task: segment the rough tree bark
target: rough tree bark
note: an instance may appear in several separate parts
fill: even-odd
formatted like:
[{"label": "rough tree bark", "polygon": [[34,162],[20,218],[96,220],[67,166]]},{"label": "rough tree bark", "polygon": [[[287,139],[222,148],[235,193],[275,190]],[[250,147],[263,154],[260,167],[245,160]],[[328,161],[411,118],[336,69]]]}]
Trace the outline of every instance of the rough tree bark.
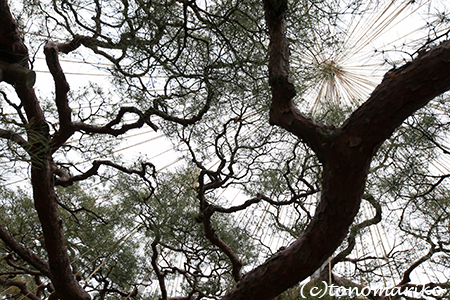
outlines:
[{"label": "rough tree bark", "polygon": [[[50,276],[58,298],[72,300],[90,299],[89,294],[81,288],[73,275],[65,242],[63,228],[58,209],[58,199],[54,189],[49,129],[38,101],[33,89],[15,85],[16,92],[20,99],[26,113],[28,123],[26,127],[29,147],[25,149],[31,157],[31,181],[33,189],[33,199],[43,231],[46,250],[48,254],[48,263],[50,271]],[[5,60],[15,60],[25,66],[28,55],[27,49],[21,38],[16,24],[12,17],[6,0],[0,0],[0,56]]]},{"label": "rough tree bark", "polygon": [[[379,147],[406,118],[425,105],[434,97],[450,89],[450,43],[446,42],[417,58],[409,64],[388,74],[364,104],[350,116],[341,128],[327,127],[301,114],[292,102],[296,90],[289,78],[289,49],[284,26],[284,21],[288,0],[263,0],[270,40],[269,80],[272,90],[272,103],[270,117],[271,124],[282,127],[307,143],[315,152],[323,165],[323,182],[321,199],[311,223],[297,241],[259,267],[245,275],[224,299],[264,300],[272,298],[310,275],[331,255],[344,239],[359,208],[370,163]],[[51,141],[42,111],[33,90],[21,87],[15,89],[26,111],[28,121],[27,132],[29,148],[26,149],[32,158],[31,177],[35,204],[43,230],[51,279],[59,299],[90,299],[89,295],[81,288],[72,273],[64,238],[62,223],[58,213],[57,196],[54,189],[51,153],[55,143]],[[22,63],[27,56],[27,50],[21,39],[16,25],[9,11],[6,0],[0,0],[0,57]],[[65,113],[65,107],[59,106],[60,115]],[[69,118],[68,123],[61,126],[74,127]],[[34,257],[26,252],[26,260]],[[45,265],[40,261],[36,261],[36,265]]]},{"label": "rough tree bark", "polygon": [[380,146],[404,120],[435,97],[450,89],[450,42],[445,42],[433,50],[421,55],[410,63],[396,70],[391,70],[365,103],[350,116],[340,128],[327,127],[301,114],[292,102],[296,90],[289,77],[289,50],[284,23],[288,0],[264,0],[265,14],[270,37],[269,79],[272,90],[272,102],[270,116],[270,122],[287,130],[306,142],[315,152],[323,166],[323,178],[321,199],[312,221],[302,235],[289,247],[246,275],[223,300],[262,300],[271,299],[285,290],[306,278],[322,265],[325,260],[330,257],[346,236],[349,228],[359,208],[371,160]]}]

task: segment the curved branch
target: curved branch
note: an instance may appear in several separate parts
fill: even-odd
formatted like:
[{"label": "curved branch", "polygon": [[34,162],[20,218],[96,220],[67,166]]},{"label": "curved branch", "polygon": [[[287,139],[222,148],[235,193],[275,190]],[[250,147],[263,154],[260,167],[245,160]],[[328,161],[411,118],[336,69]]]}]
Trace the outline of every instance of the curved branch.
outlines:
[{"label": "curved branch", "polygon": [[26,247],[21,244],[13,237],[12,237],[4,227],[0,225],[0,237],[7,246],[13,251],[17,254],[25,261],[34,267],[44,275],[51,278],[51,274],[50,269],[48,263],[39,257],[33,252]]},{"label": "curved branch", "polygon": [[349,117],[342,127],[337,129],[319,124],[303,115],[297,110],[292,102],[295,93],[295,89],[289,78],[289,51],[284,25],[287,0],[264,0],[265,15],[270,37],[269,82],[272,89],[271,123],[281,126],[305,141],[316,154],[323,165],[322,194],[313,219],[300,237],[287,248],[247,274],[223,299],[259,299],[270,299],[304,279],[318,269],[343,241],[359,209],[371,160],[379,147],[406,118],[425,105],[434,97],[450,89],[450,42],[445,42],[401,68],[388,73],[366,102]]},{"label": "curved branch", "polygon": [[[229,245],[224,242],[216,233],[211,223],[211,217],[215,210],[214,206],[208,204],[202,187],[203,183],[201,182],[197,197],[199,198],[200,202],[200,212],[196,219],[197,222],[202,223],[205,231],[205,235],[208,240],[214,245],[218,247],[229,259],[232,265],[232,274],[235,281],[238,282],[243,278],[240,272],[242,267],[242,264],[239,258]],[[200,182],[202,179],[200,176]]]},{"label": "curved branch", "polygon": [[299,199],[305,197],[312,195],[318,192],[317,190],[313,190],[308,192],[302,193],[288,200],[284,201],[277,201],[270,198],[266,196],[261,194],[257,194],[256,197],[246,200],[243,204],[239,205],[233,206],[226,208],[216,205],[211,205],[210,208],[213,212],[230,213],[237,212],[245,209],[254,204],[264,201],[272,205],[277,206],[291,205]]},{"label": "curved branch", "polygon": [[402,286],[410,282],[411,281],[410,276],[413,270],[417,268],[420,265],[425,262],[432,257],[435,252],[437,252],[437,250],[432,246],[428,252],[428,253],[424,255],[418,259],[405,271],[404,271],[402,280],[400,282],[397,286]]},{"label": "curved branch", "polygon": [[[103,41],[94,37],[91,37],[79,35],[75,35],[73,41],[67,45],[67,51],[74,47],[79,47],[81,44],[87,48],[91,49],[93,52],[102,56],[111,62],[122,75],[129,77],[140,77],[146,75],[150,69],[150,65],[147,66],[146,69],[139,73],[130,73],[123,69],[121,62],[126,56],[126,49],[130,46],[130,42],[127,38],[127,34],[123,34],[121,40],[116,43],[112,42],[110,38],[103,36],[101,36],[107,40]],[[154,39],[150,40],[139,40],[140,44],[146,47],[147,51],[151,51],[150,49],[160,41],[163,36],[165,29],[166,23],[160,27],[158,27],[158,31],[155,35]],[[119,50],[123,53],[117,58],[100,49],[110,49]],[[85,29],[92,30],[86,26]],[[78,15],[75,12],[74,15]]]},{"label": "curved branch", "polygon": [[[56,96],[55,101],[58,111],[60,128],[53,139],[52,144],[53,151],[56,151],[76,130],[80,130],[91,133],[104,133],[116,136],[123,134],[132,129],[141,127],[145,124],[149,125],[152,129],[157,130],[157,126],[150,121],[148,112],[144,113],[133,107],[121,107],[116,118],[104,126],[95,126],[86,124],[79,122],[72,122],[71,117],[72,111],[68,103],[67,93],[69,92],[70,88],[60,65],[58,57],[58,52],[68,53],[78,48],[81,44],[83,37],[77,35],[70,43],[61,43],[49,42],[45,45],[44,50],[48,67],[54,79],[55,83]],[[134,123],[123,125],[118,129],[112,128],[119,124],[126,113],[133,113],[138,115],[139,119]]]},{"label": "curved branch", "polygon": [[404,120],[410,116],[416,111],[424,106],[432,99],[450,89],[450,41],[445,41],[435,48],[423,53],[415,59],[401,67],[392,69],[384,76],[383,80],[372,93],[368,100],[353,113],[342,126],[342,130],[355,138],[361,139],[361,144],[372,145],[376,150],[382,142],[389,138],[395,129],[402,124]]},{"label": "curved branch", "polygon": [[3,138],[12,141],[16,143],[24,149],[26,150],[29,149],[30,145],[21,135],[14,132],[10,130],[0,129],[0,138]]},{"label": "curved branch", "polygon": [[57,108],[59,120],[59,125],[60,127],[52,142],[54,148],[59,148],[75,131],[71,119],[72,115],[72,111],[69,105],[67,95],[70,89],[70,88],[59,62],[58,55],[60,48],[64,49],[66,44],[59,44],[49,41],[44,47],[44,52],[46,59],[47,65],[51,74],[52,74],[55,85],[55,101]]},{"label": "curved branch", "polygon": [[64,176],[59,179],[55,180],[55,185],[65,186],[66,187],[71,185],[75,182],[84,180],[90,177],[98,174],[98,169],[103,165],[112,167],[122,172],[129,174],[135,174],[139,176],[144,179],[146,179],[147,169],[149,166],[152,170],[152,175],[156,174],[155,173],[155,168],[153,164],[149,163],[142,163],[142,170],[131,169],[124,167],[107,160],[96,160],[92,162],[92,166],[89,170],[82,174],[71,177]]},{"label": "curved branch", "polygon": [[223,240],[219,238],[215,232],[215,229],[213,228],[209,217],[206,217],[203,221],[205,231],[205,235],[211,243],[218,247],[221,251],[225,253],[230,260],[232,265],[232,274],[235,281],[239,282],[242,278],[240,271],[242,267],[242,264],[239,258],[231,248],[230,246],[226,244]]},{"label": "curved branch", "polygon": [[[116,117],[110,122],[103,126],[99,126],[91,125],[80,122],[73,122],[74,129],[78,131],[83,131],[89,133],[98,133],[109,134],[114,136],[118,136],[124,134],[130,130],[133,129],[142,127],[145,124],[149,125],[153,130],[157,131],[158,127],[153,123],[151,121],[147,113],[144,113],[138,109],[134,107],[121,107]],[[132,123],[123,125],[119,128],[113,128],[117,125],[119,125],[123,118],[126,113],[133,113],[138,115],[139,119]]]},{"label": "curved branch", "polygon": [[0,285],[9,286],[15,286],[19,288],[22,295],[23,295],[29,299],[32,300],[41,300],[41,298],[32,293],[27,287],[25,282],[14,280],[0,278]]},{"label": "curved branch", "polygon": [[6,263],[12,267],[16,270],[21,270],[19,271],[15,271],[21,274],[27,274],[35,276],[40,276],[43,274],[39,271],[37,271],[26,268],[13,262],[12,261],[9,257],[9,256],[5,258]]},{"label": "curved branch", "polygon": [[201,119],[206,113],[209,109],[213,98],[213,92],[209,92],[206,101],[203,106],[197,113],[197,114],[189,118],[183,118],[172,116],[168,114],[154,108],[152,108],[148,109],[146,113],[150,115],[154,115],[158,116],[167,121],[169,121],[177,123],[185,126],[194,124],[195,123]]},{"label": "curved branch", "polygon": [[270,111],[270,124],[277,125],[287,130],[305,141],[316,153],[321,160],[323,139],[333,128],[324,125],[302,114],[295,106],[292,101],[296,93],[295,87],[292,82],[290,77],[289,50],[289,43],[286,36],[285,19],[285,15],[287,8],[287,0],[264,0],[265,16],[269,31],[270,40],[269,49],[270,55],[268,69],[269,67],[269,81],[272,92],[272,103]]}]

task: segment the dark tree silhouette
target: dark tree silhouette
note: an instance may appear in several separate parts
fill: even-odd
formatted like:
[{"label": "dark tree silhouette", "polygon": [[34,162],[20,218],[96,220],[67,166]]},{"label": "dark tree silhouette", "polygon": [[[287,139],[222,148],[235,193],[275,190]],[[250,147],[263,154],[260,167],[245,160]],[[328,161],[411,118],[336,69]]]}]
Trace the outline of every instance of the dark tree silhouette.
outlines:
[{"label": "dark tree silhouette", "polygon": [[[20,101],[15,107],[23,125],[24,135],[5,128],[0,130],[0,137],[19,146],[29,156],[32,192],[32,198],[44,239],[45,253],[36,253],[17,239],[4,223],[0,220],[0,237],[8,254],[5,259],[13,269],[35,277],[35,285],[40,286],[40,276],[51,279],[45,291],[41,288],[31,292],[25,281],[0,277],[0,285],[15,286],[29,299],[42,299],[50,294],[49,299],[92,299],[88,292],[97,292],[94,296],[104,300],[108,293],[119,297],[136,296],[137,288],[130,288],[129,292],[113,287],[106,271],[96,276],[95,280],[102,288],[81,284],[71,263],[61,209],[74,215],[81,209],[90,214],[97,214],[85,208],[73,210],[65,206],[59,195],[58,187],[68,187],[98,175],[100,168],[107,168],[140,179],[149,191],[143,200],[150,217],[142,220],[142,226],[153,232],[153,241],[146,246],[152,251],[149,257],[163,299],[200,299],[209,295],[197,288],[203,278],[214,278],[188,268],[183,270],[159,262],[162,247],[190,257],[205,255],[199,250],[177,248],[164,241],[162,231],[155,222],[149,220],[160,200],[151,202],[155,194],[154,180],[157,173],[153,164],[144,162],[138,167],[126,167],[109,160],[93,160],[91,168],[73,175],[56,162],[56,152],[63,148],[66,142],[77,133],[117,137],[146,125],[157,131],[156,117],[181,129],[175,130],[186,144],[199,171],[195,188],[197,215],[195,219],[203,228],[206,249],[229,262],[230,276],[237,284],[220,299],[233,299],[258,300],[271,299],[309,276],[331,256],[346,238],[360,208],[371,163],[380,147],[406,119],[425,106],[433,99],[450,89],[450,42],[443,42],[430,50],[422,52],[410,62],[389,72],[367,100],[348,117],[340,127],[326,125],[302,113],[293,102],[297,89],[291,79],[290,52],[286,24],[289,2],[284,0],[263,0],[264,14],[270,43],[268,50],[268,81],[271,91],[269,123],[290,133],[305,144],[313,151],[322,167],[319,203],[307,226],[294,242],[274,255],[254,269],[243,274],[241,256],[225,237],[225,231],[218,235],[214,215],[237,212],[262,201],[277,206],[300,203],[299,198],[319,193],[313,186],[299,195],[294,195],[291,201],[281,202],[259,193],[242,204],[226,208],[209,202],[210,191],[225,187],[233,181],[241,178],[233,168],[242,147],[236,145],[227,161],[219,146],[222,139],[229,135],[228,128],[235,126],[238,135],[242,119],[235,118],[225,122],[222,129],[215,132],[215,153],[220,162],[216,171],[206,168],[192,148],[188,134],[184,132],[205,118],[217,100],[215,96],[222,86],[214,83],[215,71],[228,63],[224,60],[198,67],[195,71],[176,69],[188,39],[193,39],[208,48],[209,42],[189,32],[191,24],[186,15],[189,7],[203,23],[220,32],[222,24],[210,24],[215,16],[209,15],[210,20],[203,19],[203,10],[189,1],[180,1],[180,12],[184,17],[177,23],[157,21],[152,39],[137,42],[136,35],[139,29],[130,23],[130,31],[121,35],[120,40],[114,41],[100,30],[101,19],[93,17],[98,31],[90,36],[73,34],[73,39],[67,43],[47,42],[44,48],[47,65],[54,80],[55,90],[54,100],[58,126],[51,127],[31,83],[33,78],[23,81],[11,79],[20,70],[29,77],[28,64],[29,54],[10,11],[6,0],[0,0],[0,58],[5,81],[13,87]],[[104,126],[75,119],[69,103],[69,86],[58,59],[59,53],[70,53],[83,46],[111,61],[117,73],[133,78],[140,78],[123,67],[122,61],[127,48],[134,43],[153,54],[176,40],[179,45],[175,52],[153,57],[155,61],[173,72],[174,79],[185,78],[201,82],[183,93],[204,95],[200,104],[185,109],[188,113],[179,117],[164,105],[164,96],[159,96],[145,109],[132,106],[123,106],[110,114],[108,122]],[[187,296],[169,298],[165,282],[170,274],[179,274],[187,278],[190,291]],[[171,31],[185,32],[184,37],[166,41],[162,35]],[[124,54],[116,59],[100,49],[122,49]],[[253,61],[245,56],[239,63],[230,67],[245,70],[245,65]],[[21,259],[29,268],[16,266],[13,259]],[[146,64],[137,53],[135,65]],[[131,115],[136,118],[131,122],[124,122],[124,117]],[[410,282],[407,269],[402,285]],[[232,7],[224,18],[224,23],[233,13]],[[69,2],[61,6],[74,11]],[[213,272],[220,272],[220,267],[211,267]],[[181,235],[192,234],[185,228]],[[342,252],[342,260],[349,253]],[[124,5],[124,11],[130,8]]]}]

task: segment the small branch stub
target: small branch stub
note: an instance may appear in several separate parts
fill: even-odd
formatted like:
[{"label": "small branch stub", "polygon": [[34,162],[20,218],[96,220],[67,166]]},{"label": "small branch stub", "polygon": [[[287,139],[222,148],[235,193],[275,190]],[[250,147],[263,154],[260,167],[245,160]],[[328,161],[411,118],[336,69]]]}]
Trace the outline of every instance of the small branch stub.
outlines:
[{"label": "small branch stub", "polygon": [[24,88],[29,89],[34,86],[36,79],[36,74],[34,71],[21,66],[17,63],[11,63],[0,60],[0,81],[4,81],[10,84],[20,87],[26,87]]}]

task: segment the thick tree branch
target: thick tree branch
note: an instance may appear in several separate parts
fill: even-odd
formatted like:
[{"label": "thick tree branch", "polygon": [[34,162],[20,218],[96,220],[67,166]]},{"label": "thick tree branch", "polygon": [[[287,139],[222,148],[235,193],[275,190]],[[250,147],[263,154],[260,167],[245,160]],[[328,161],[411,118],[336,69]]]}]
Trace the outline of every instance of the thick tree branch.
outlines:
[{"label": "thick tree branch", "polygon": [[[15,90],[24,108],[28,121],[27,128],[28,141],[30,145],[28,152],[31,158],[31,181],[33,188],[33,196],[35,207],[43,229],[45,245],[48,255],[51,278],[56,290],[56,294],[61,298],[71,300],[83,300],[91,298],[79,285],[71,271],[70,261],[65,243],[62,222],[59,215],[57,197],[53,184],[53,173],[51,169],[52,160],[50,152],[50,142],[49,129],[42,110],[33,89],[15,85]],[[18,32],[16,23],[12,18],[6,0],[0,0],[0,49],[9,53],[16,53],[20,55],[27,55],[27,50]]]},{"label": "thick tree branch", "polygon": [[39,271],[33,270],[26,268],[13,262],[11,258],[10,257],[12,256],[7,256],[5,259],[5,260],[9,266],[10,266],[16,270],[22,270],[20,271],[16,271],[19,272],[22,274],[29,274],[35,276],[41,276],[44,274]]},{"label": "thick tree branch", "polygon": [[349,143],[353,142],[354,147],[363,147],[377,149],[380,144],[390,137],[394,130],[403,123],[403,121],[434,98],[450,89],[450,41],[445,41],[435,48],[422,54],[411,62],[397,69],[393,69],[387,73],[379,86],[374,90],[369,99],[352,114],[343,125],[341,130],[349,136]]},{"label": "thick tree branch", "polygon": [[59,44],[48,41],[44,48],[44,52],[49,70],[53,77],[55,84],[55,102],[57,107],[59,120],[59,129],[52,142],[54,150],[55,149],[59,148],[75,131],[71,118],[72,116],[72,111],[69,105],[67,95],[70,89],[69,85],[67,81],[60,65],[58,56],[59,46],[63,48],[65,44]]},{"label": "thick tree branch", "polygon": [[223,241],[216,233],[211,223],[211,217],[217,207],[212,206],[208,204],[204,193],[204,186],[203,179],[204,175],[199,177],[200,184],[197,196],[200,201],[200,212],[195,221],[202,223],[205,231],[205,235],[208,240],[214,245],[218,247],[229,259],[231,263],[232,267],[232,274],[235,281],[238,282],[240,281],[242,277],[241,272],[242,264],[239,258],[230,246]]},{"label": "thick tree branch", "polygon": [[11,14],[8,4],[8,0],[0,0],[0,20],[2,26],[0,26],[0,56],[2,60],[10,62],[17,63],[23,62],[23,60],[27,61],[28,57],[28,50],[21,40],[20,35],[19,29]]},{"label": "thick tree branch", "polygon": [[23,149],[27,150],[29,147],[29,145],[27,141],[20,135],[10,130],[0,129],[0,138],[3,138],[14,142],[21,146]]},{"label": "thick tree branch", "polygon": [[7,246],[18,255],[25,261],[34,267],[44,275],[51,278],[51,274],[49,266],[46,262],[31,251],[26,247],[21,244],[13,237],[12,237],[4,227],[0,225],[0,237]]},{"label": "thick tree branch", "polygon": [[371,156],[366,153],[358,153],[358,159],[352,158],[348,145],[338,143],[331,153],[326,142],[333,132],[327,128],[302,115],[292,104],[292,99],[295,94],[295,89],[289,79],[289,67],[287,42],[284,26],[285,5],[280,5],[280,9],[276,12],[269,3],[265,0],[266,20],[269,28],[270,40],[269,79],[272,89],[271,123],[276,124],[290,131],[304,140],[316,153],[321,160],[333,162],[324,166],[323,177],[322,196],[315,215],[307,228],[297,241],[259,267],[248,273],[224,299],[256,299],[260,300],[271,299],[277,295],[313,273],[334,251],[341,243],[359,208]]},{"label": "thick tree branch", "polygon": [[[328,128],[304,116],[293,106],[292,99],[295,94],[295,89],[289,78],[289,50],[284,25],[284,17],[286,10],[286,1],[264,0],[266,20],[269,29],[270,41],[269,80],[272,90],[271,123],[282,127],[301,138],[313,149],[323,165],[322,192],[321,199],[311,222],[301,236],[294,243],[259,267],[248,273],[224,299],[228,300],[251,299],[270,299],[312,274],[335,250],[342,242],[359,209],[371,160],[381,144],[406,118],[425,105],[434,97],[450,89],[450,42],[446,42],[418,58],[406,66],[388,74],[366,102],[338,129]],[[273,2],[280,3],[277,5],[273,6]]]},{"label": "thick tree branch", "polygon": [[242,264],[239,258],[235,253],[230,246],[225,243],[215,232],[215,230],[212,226],[210,219],[210,217],[206,217],[203,221],[204,231],[205,229],[205,235],[211,243],[218,247],[225,255],[229,258],[232,265],[232,274],[235,281],[238,282],[241,280],[242,276],[240,272],[241,268],[242,268]]},{"label": "thick tree branch", "polygon": [[316,153],[321,160],[322,147],[323,139],[331,129],[302,114],[293,104],[292,100],[296,94],[295,88],[291,80],[289,72],[289,44],[286,35],[285,20],[285,15],[287,7],[287,0],[265,0],[264,2],[266,17],[270,38],[269,53],[270,51],[269,66],[269,81],[272,91],[272,103],[270,113],[270,123],[284,128],[298,137],[304,140]]},{"label": "thick tree branch", "polygon": [[381,206],[372,195],[366,195],[365,198],[375,209],[375,215],[370,219],[365,220],[357,224],[352,227],[349,234],[347,238],[347,247],[340,252],[332,258],[330,264],[327,264],[320,274],[319,279],[325,279],[329,273],[329,269],[331,264],[331,269],[338,263],[344,260],[353,250],[356,244],[356,235],[363,229],[372,225],[378,224],[382,219],[382,211]]},{"label": "thick tree branch", "polygon": [[11,280],[2,278],[0,278],[0,285],[9,286],[15,286],[19,288],[22,295],[26,296],[28,299],[33,300],[41,300],[41,298],[32,293],[27,287],[25,282],[15,280]]}]

